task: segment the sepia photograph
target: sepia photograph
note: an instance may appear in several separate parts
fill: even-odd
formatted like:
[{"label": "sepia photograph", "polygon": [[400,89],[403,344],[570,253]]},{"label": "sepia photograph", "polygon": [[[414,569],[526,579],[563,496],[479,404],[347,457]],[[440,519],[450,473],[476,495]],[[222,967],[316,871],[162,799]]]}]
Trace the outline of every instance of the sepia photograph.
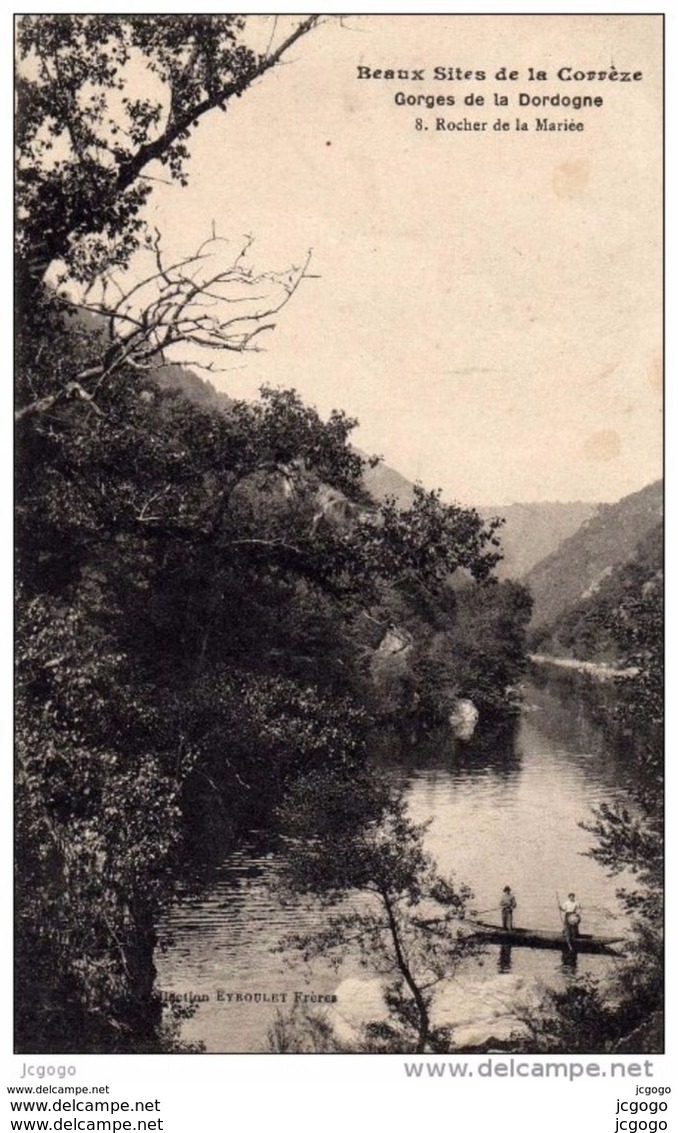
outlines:
[{"label": "sepia photograph", "polygon": [[504,1058],[660,1056],[665,1051],[663,370],[664,22],[662,14],[261,15],[88,13],[15,16],[15,729],[14,1054],[26,1057],[93,1055],[341,1055],[458,1056],[476,1068]]}]

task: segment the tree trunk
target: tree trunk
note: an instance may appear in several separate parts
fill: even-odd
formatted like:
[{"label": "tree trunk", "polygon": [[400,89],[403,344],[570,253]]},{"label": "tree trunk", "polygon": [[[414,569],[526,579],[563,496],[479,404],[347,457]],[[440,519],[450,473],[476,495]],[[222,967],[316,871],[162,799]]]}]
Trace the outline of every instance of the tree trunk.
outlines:
[{"label": "tree trunk", "polygon": [[414,978],[402,949],[398,927],[393,910],[392,903],[387,892],[382,890],[381,895],[386,913],[393,942],[397,965],[413,997],[419,1018],[418,1031],[418,1039],[415,1053],[424,1053],[429,1038],[430,1028],[430,1020],[427,1006],[423,995]]},{"label": "tree trunk", "polygon": [[136,900],[130,908],[130,931],[125,948],[125,958],[129,982],[129,1016],[126,1020],[132,1033],[134,1044],[152,1043],[157,1037],[162,1014],[162,1007],[155,989],[156,970],[154,963],[154,953],[157,941],[157,933],[153,917],[145,905]]}]

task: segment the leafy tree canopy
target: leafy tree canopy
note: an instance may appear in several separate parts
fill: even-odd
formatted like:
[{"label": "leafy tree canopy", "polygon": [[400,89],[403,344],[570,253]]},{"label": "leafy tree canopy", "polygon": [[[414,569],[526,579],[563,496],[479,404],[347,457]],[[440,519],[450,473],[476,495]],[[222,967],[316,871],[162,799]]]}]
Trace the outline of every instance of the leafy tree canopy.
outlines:
[{"label": "leafy tree canopy", "polygon": [[[24,284],[33,287],[53,259],[65,260],[72,275],[86,281],[112,264],[125,265],[140,243],[143,231],[141,210],[152,189],[148,168],[156,161],[176,183],[186,184],[190,137],[203,116],[214,109],[225,111],[231,99],[242,95],[255,80],[270,70],[295,43],[317,25],[319,16],[309,15],[276,37],[277,20],[271,24],[273,36],[263,52],[252,45],[252,31],[244,17],[235,15],[88,15],[42,14],[21,16],[17,25],[18,256]],[[148,95],[140,97],[133,75],[146,71]]]}]

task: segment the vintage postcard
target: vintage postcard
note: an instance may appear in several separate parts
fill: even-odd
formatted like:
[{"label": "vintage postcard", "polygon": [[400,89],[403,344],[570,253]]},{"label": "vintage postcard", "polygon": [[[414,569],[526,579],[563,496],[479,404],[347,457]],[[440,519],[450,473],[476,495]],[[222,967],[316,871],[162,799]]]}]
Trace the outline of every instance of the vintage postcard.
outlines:
[{"label": "vintage postcard", "polygon": [[660,14],[292,15],[43,13],[16,17],[16,183],[17,755],[14,1049],[25,1069],[86,1054],[392,1054],[463,1067],[456,1075],[549,1075],[548,1066],[620,1067],[613,1087],[664,1122],[669,1099],[657,1093],[664,1043],[663,546],[663,18]]}]

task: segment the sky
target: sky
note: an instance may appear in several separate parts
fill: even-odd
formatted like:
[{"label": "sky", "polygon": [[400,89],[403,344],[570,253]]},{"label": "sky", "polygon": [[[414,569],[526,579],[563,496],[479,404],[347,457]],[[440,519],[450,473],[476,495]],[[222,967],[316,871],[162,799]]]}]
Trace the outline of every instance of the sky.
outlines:
[{"label": "sky", "polygon": [[[189,254],[214,228],[236,248],[246,233],[254,238],[251,256],[260,270],[284,270],[312,251],[310,272],[266,338],[266,351],[211,360],[226,369],[209,375],[214,385],[235,397],[254,397],[262,384],[295,388],[323,414],[340,407],[361,422],[354,441],[409,478],[443,490],[446,499],[482,506],[541,500],[615,500],[661,476],[662,272],[661,195],[661,20],[651,16],[360,16],[330,21],[297,43],[284,62],[223,113],[208,115],[192,137],[188,188],[155,186],[149,215],[170,255]],[[601,96],[604,106],[580,110],[520,108],[519,93]],[[553,76],[559,67],[643,72],[637,82],[561,82]],[[358,67],[425,69],[424,81],[357,79]],[[455,96],[456,106],[431,109],[395,105],[396,93]],[[485,72],[486,79],[434,81],[436,65]],[[536,132],[535,119],[583,121],[584,131]],[[438,130],[439,119],[487,124],[484,130]],[[260,17],[258,36],[283,35],[285,25]],[[547,82],[527,81],[528,67],[547,70]],[[494,79],[501,67],[519,72],[517,81]],[[494,106],[494,93],[510,98],[508,108]],[[499,116],[509,122],[509,131],[492,129]],[[463,104],[469,95],[486,99],[483,106]],[[529,131],[514,130],[516,117],[528,123]]]}]

